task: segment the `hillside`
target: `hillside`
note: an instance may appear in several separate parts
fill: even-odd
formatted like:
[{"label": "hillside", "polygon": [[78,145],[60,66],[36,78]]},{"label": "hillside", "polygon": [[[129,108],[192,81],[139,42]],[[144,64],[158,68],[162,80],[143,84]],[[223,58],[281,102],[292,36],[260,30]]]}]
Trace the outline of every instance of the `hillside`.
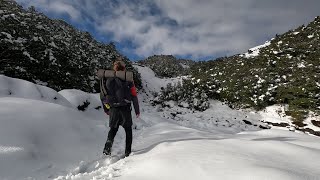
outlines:
[{"label": "hillside", "polygon": [[[95,78],[95,73],[98,68],[110,68],[114,59],[122,55],[118,53],[113,43],[105,44],[98,42],[87,32],[83,32],[76,29],[62,20],[54,20],[50,19],[40,12],[36,12],[34,8],[24,9],[12,0],[0,0],[0,74],[12,77],[23,79],[59,90],[69,88],[80,89],[89,92],[96,92],[98,84]],[[138,87],[141,86],[139,75],[135,72],[135,80]],[[131,62],[125,57],[128,70],[133,70]]]},{"label": "hillside", "polygon": [[[200,62],[193,66],[191,72],[192,75],[190,79],[185,81],[181,91],[177,92],[177,88],[171,88],[171,90],[165,90],[162,97],[162,101],[172,100],[181,101],[188,101],[191,105],[195,100],[187,98],[191,96],[189,90],[193,90],[193,94],[198,94],[198,99],[202,98],[205,102],[209,99],[218,99],[228,103],[230,107],[237,108],[248,108],[252,107],[259,110],[271,105],[278,104],[285,104],[286,108],[286,115],[290,115],[298,126],[304,126],[303,121],[309,114],[312,111],[319,115],[320,99],[320,83],[319,78],[320,74],[320,17],[315,17],[317,18],[306,26],[302,26],[281,35],[278,35],[269,42],[265,44],[251,49],[246,53],[229,57],[224,57],[214,60],[206,62]],[[209,106],[207,106],[200,106],[205,108]]]},{"label": "hillside", "polygon": [[182,59],[178,59],[175,57],[171,55],[156,55],[148,57],[144,60],[139,61],[138,63],[146,66],[152,69],[158,77],[163,77],[170,78],[184,75],[188,75],[190,73],[190,69],[195,63],[194,61],[190,60]]}]

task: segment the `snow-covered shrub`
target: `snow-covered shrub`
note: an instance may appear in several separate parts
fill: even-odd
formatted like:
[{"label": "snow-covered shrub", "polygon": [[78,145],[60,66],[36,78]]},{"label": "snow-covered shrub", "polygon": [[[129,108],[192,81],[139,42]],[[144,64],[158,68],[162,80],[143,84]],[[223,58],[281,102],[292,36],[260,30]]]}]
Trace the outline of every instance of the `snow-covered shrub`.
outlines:
[{"label": "snow-covered shrub", "polygon": [[189,70],[191,65],[195,64],[195,62],[191,60],[179,59],[171,55],[154,55],[144,59],[146,60],[139,61],[139,64],[147,66],[154,71],[156,76],[159,77],[169,78],[186,75],[189,74]]},{"label": "snow-covered shrub", "polygon": [[192,83],[192,80],[184,80],[183,83],[177,82],[179,83],[172,85],[170,82],[165,89],[164,87],[154,101],[155,104],[160,104],[164,106],[168,106],[166,102],[171,101],[173,101],[177,103],[177,105],[182,107],[189,108],[201,111],[208,109],[210,105],[208,101],[209,99],[205,91],[204,90],[200,91],[199,92],[199,88],[197,84]]}]

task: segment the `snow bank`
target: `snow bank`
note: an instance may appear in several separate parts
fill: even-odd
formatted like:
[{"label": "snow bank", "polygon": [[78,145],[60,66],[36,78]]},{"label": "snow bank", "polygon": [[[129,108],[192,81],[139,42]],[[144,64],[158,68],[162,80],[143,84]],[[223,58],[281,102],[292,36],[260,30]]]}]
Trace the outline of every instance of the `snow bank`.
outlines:
[{"label": "snow bank", "polygon": [[259,121],[263,118],[259,114],[252,111],[243,111],[232,109],[225,104],[219,101],[211,100],[209,109],[205,110],[204,112],[196,111],[176,106],[172,107],[167,107],[163,108],[161,113],[163,118],[175,120],[180,125],[192,128],[215,133],[218,132],[223,133],[234,134],[246,130],[260,130],[262,126],[266,128],[268,127]]},{"label": "snow bank", "polygon": [[267,122],[278,123],[286,123],[291,124],[292,122],[291,117],[286,115],[285,113],[285,109],[286,107],[282,105],[272,105],[274,106],[269,106],[264,109],[265,110],[259,111],[259,113],[261,116],[263,121]]},{"label": "snow bank", "polygon": [[143,86],[143,88],[146,92],[148,95],[152,95],[152,93],[156,92],[160,92],[162,86],[164,88],[166,87],[168,83],[173,83],[171,84],[178,83],[179,81],[181,82],[183,77],[173,78],[167,78],[163,79],[156,77],[154,72],[148,67],[144,67],[137,65],[133,66],[138,69],[138,70],[141,75],[142,82]]},{"label": "snow bank", "polygon": [[309,128],[314,130],[315,131],[320,131],[320,127],[318,126],[316,126],[311,122],[314,121],[320,122],[320,118],[319,116],[315,116],[317,115],[313,112],[309,112],[309,113],[308,117],[304,120],[304,123],[307,125],[303,128]]},{"label": "snow bank", "polygon": [[[286,115],[285,111],[288,105],[274,105],[272,106],[267,107],[263,110],[258,112],[261,117],[262,117],[261,120],[265,122],[278,123],[278,124],[283,123],[287,124],[289,126],[284,129],[295,127],[296,125],[293,124],[292,117],[287,115]],[[316,126],[312,123],[312,121],[316,121],[320,122],[320,117],[315,115],[315,113],[311,112],[310,112],[308,116],[303,122],[305,124],[304,128],[309,128],[315,131],[320,131],[320,127]]]},{"label": "snow bank", "polygon": [[[37,179],[42,179],[53,178],[59,175],[58,172],[63,174],[71,170],[82,161],[87,161],[98,157],[102,151],[106,135],[105,118],[102,113],[98,113],[94,116],[88,116],[84,113],[72,108],[67,107],[56,104],[35,100],[21,98],[1,97],[0,102],[0,179],[24,179],[30,176]],[[27,89],[29,84],[25,83]]]},{"label": "snow bank", "polygon": [[99,94],[92,94],[84,92],[80,90],[71,89],[65,90],[58,92],[52,89],[45,86],[38,85],[24,80],[13,78],[8,77],[0,74],[0,97],[16,97],[30,99],[43,101],[62,105],[68,107],[72,107],[76,109],[80,106],[83,106],[86,102],[89,105],[84,106],[84,110],[95,110],[101,108],[101,104]]},{"label": "snow bank", "polygon": [[65,90],[59,91],[59,94],[63,96],[65,98],[71,103],[74,108],[78,108],[80,106],[84,105],[85,103],[89,103],[88,106],[85,107],[85,110],[89,110],[98,109],[100,105],[101,108],[101,103],[99,94],[92,94],[84,92],[80,90],[72,89],[68,89],[70,90]]},{"label": "snow bank", "polygon": [[203,180],[222,179],[241,179],[245,180],[250,179],[278,179],[287,180],[316,179],[320,176],[320,172],[318,166],[320,159],[318,155],[320,152],[320,144],[313,142],[319,139],[308,136],[292,135],[294,134],[284,131],[264,131],[267,135],[251,133],[232,138],[217,140],[201,140],[169,142],[160,144],[145,154],[138,154],[130,158],[124,162],[124,166],[119,179],[142,180],[146,180],[150,179],[157,180],[169,179],[182,180],[189,180],[199,179]]},{"label": "snow bank", "polygon": [[32,83],[27,81],[14,78],[12,78],[2,75],[0,75],[0,97],[15,97],[31,99],[43,101],[62,105],[67,107],[71,107],[71,105],[68,101],[67,99],[66,99],[57,92],[54,90],[50,88]]}]

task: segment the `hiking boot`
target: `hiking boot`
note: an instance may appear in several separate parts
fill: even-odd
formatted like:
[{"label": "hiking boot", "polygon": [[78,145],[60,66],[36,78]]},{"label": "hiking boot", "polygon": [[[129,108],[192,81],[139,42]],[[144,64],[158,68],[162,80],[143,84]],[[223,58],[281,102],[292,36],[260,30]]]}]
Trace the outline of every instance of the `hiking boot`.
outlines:
[{"label": "hiking boot", "polygon": [[128,157],[131,153],[131,151],[126,151],[125,153],[125,157]]},{"label": "hiking boot", "polygon": [[111,155],[111,151],[112,145],[113,144],[112,141],[107,141],[104,148],[103,153],[103,154],[107,155]]},{"label": "hiking boot", "polygon": [[104,155],[110,156],[111,154],[111,149],[104,149],[103,152]]}]

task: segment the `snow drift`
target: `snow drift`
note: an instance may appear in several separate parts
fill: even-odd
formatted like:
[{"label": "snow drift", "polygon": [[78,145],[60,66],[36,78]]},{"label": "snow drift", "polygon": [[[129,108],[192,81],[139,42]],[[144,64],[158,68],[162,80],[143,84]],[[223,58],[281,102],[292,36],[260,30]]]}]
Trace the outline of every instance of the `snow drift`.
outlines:
[{"label": "snow drift", "polygon": [[14,78],[12,78],[2,75],[0,75],[0,97],[15,97],[31,99],[44,101],[62,105],[67,107],[71,107],[71,103],[56,91],[50,88],[32,83],[27,81]]}]

